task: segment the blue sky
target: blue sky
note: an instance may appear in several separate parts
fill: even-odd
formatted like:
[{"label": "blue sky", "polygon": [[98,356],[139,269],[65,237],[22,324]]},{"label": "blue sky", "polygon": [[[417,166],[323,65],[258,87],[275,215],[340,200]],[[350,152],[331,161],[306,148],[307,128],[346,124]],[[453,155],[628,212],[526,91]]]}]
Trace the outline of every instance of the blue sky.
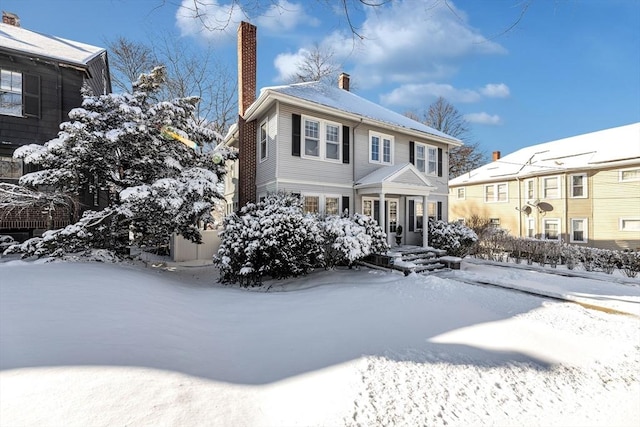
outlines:
[{"label": "blue sky", "polygon": [[[212,44],[219,59],[236,71],[235,31],[240,18],[258,25],[258,87],[280,84],[298,60],[301,51],[316,44],[329,47],[351,77],[358,94],[399,112],[424,109],[439,96],[444,96],[471,122],[471,136],[487,154],[497,149],[504,155],[526,146],[640,121],[640,0],[532,0],[515,29],[505,32],[520,16],[524,0],[457,0],[394,0],[385,6],[354,12],[351,17],[365,39],[359,42],[354,40],[340,11],[327,7],[324,0],[279,0],[281,7],[251,10],[244,16],[228,8],[229,0],[200,0],[202,12],[210,19],[230,19],[229,33],[208,30],[181,5],[193,6],[192,0],[0,0],[0,9],[18,14],[23,28],[100,46],[120,36],[146,43],[161,36],[180,38],[198,48]],[[264,0],[268,7],[276,1]]]}]

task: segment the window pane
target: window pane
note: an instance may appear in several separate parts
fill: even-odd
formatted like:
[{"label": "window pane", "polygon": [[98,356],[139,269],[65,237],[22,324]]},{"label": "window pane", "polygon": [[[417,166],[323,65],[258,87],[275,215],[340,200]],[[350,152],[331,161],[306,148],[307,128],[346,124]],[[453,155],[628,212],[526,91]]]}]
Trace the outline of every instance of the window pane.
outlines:
[{"label": "window pane", "polygon": [[632,169],[634,170],[629,170],[621,171],[621,180],[624,181],[633,181],[640,180],[640,169]]},{"label": "window pane", "polygon": [[457,198],[460,199],[464,199],[465,197],[465,188],[458,188],[457,191]]},{"label": "window pane", "polygon": [[319,197],[317,196],[305,196],[304,201],[304,213],[318,213],[319,211]]},{"label": "window pane", "polygon": [[622,231],[640,231],[640,219],[622,219],[621,222],[621,227]]},{"label": "window pane", "polygon": [[325,202],[325,213],[328,215],[337,215],[339,211],[339,201],[337,197],[326,197]]},{"label": "window pane", "polygon": [[416,202],[415,205],[416,228],[417,229],[422,229],[423,225],[423,218],[424,214],[423,209],[423,204],[420,202]]},{"label": "window pane", "polygon": [[437,172],[437,150],[434,148],[428,148],[428,168],[427,173],[430,174],[436,174]]},{"label": "window pane", "polygon": [[497,188],[498,192],[498,201],[507,201],[507,185],[505,184],[498,184]]},{"label": "window pane", "polygon": [[305,121],[305,136],[310,138],[319,139],[319,123],[314,121],[306,120]]},{"label": "window pane", "polygon": [[545,221],[544,225],[545,231],[544,229],[545,238],[547,239],[554,240],[558,239],[559,231],[559,223],[556,221]]},{"label": "window pane", "polygon": [[339,131],[338,126],[328,124],[326,127],[326,140],[330,142],[338,143],[339,141]]},{"label": "window pane", "polygon": [[581,197],[585,195],[584,192],[584,181],[585,177],[582,175],[576,175],[572,176],[572,196],[575,197]]},{"label": "window pane", "polygon": [[544,178],[543,182],[544,184],[544,197],[547,198],[556,198],[559,196],[558,191],[558,179],[555,177],[551,178]]},{"label": "window pane", "polygon": [[391,161],[391,141],[387,139],[383,139],[383,162],[388,163],[392,162]]},{"label": "window pane", "polygon": [[378,137],[374,136],[372,136],[371,141],[371,160],[374,161],[379,161],[380,159],[379,152],[380,154],[380,141]]},{"label": "window pane", "polygon": [[370,200],[364,200],[363,203],[363,214],[367,216],[372,217],[372,201]]},{"label": "window pane", "polygon": [[530,200],[534,199],[535,194],[534,189],[534,181],[532,180],[527,180],[525,186],[526,184],[526,198]]},{"label": "window pane", "polygon": [[485,187],[485,201],[490,202],[494,201],[495,195],[494,190],[494,186],[492,185],[488,185],[486,186]]},{"label": "window pane", "polygon": [[326,157],[330,159],[335,159],[335,160],[339,159],[339,144],[327,143],[326,150]]}]

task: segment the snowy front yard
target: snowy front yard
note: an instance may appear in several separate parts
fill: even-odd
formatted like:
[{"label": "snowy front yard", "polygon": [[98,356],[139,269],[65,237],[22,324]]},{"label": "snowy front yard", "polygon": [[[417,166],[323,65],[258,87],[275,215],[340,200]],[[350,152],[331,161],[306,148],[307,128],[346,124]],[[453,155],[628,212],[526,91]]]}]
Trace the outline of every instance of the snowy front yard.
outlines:
[{"label": "snowy front yard", "polygon": [[83,426],[114,425],[203,425],[246,426],[315,425],[638,425],[640,421],[640,317],[631,315],[611,314],[574,304],[499,288],[469,285],[453,279],[500,278],[503,282],[539,284],[555,290],[584,286],[584,294],[617,301],[640,302],[640,280],[636,286],[537,274],[535,281],[524,271],[463,263],[463,269],[444,278],[400,275],[368,269],[321,272],[299,279],[274,283],[269,291],[226,288],[216,285],[211,266],[170,271],[117,264],[81,263],[32,264],[13,262],[0,264],[0,426],[46,425]]}]

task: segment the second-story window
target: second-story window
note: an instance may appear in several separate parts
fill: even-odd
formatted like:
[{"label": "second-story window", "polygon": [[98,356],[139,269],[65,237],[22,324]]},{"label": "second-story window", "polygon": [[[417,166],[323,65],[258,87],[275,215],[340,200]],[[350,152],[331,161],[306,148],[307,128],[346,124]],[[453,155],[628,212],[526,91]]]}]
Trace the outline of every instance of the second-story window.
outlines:
[{"label": "second-story window", "polygon": [[370,139],[369,150],[369,163],[378,163],[390,165],[393,164],[393,151],[394,139],[392,136],[374,132],[370,132],[369,139]]},{"label": "second-story window", "polygon": [[542,190],[543,194],[543,198],[548,199],[555,199],[560,198],[560,190],[559,179],[558,175],[553,177],[547,177],[543,178],[543,188]]},{"label": "second-story window", "polygon": [[326,123],[325,127],[326,141],[326,158],[335,160],[339,160],[340,156],[340,138],[339,131],[340,127],[338,125]]},{"label": "second-story window", "polygon": [[534,200],[535,198],[535,183],[534,179],[529,179],[525,181],[525,196],[527,200]]},{"label": "second-story window", "polygon": [[261,124],[260,129],[260,133],[259,137],[260,139],[259,143],[260,149],[260,160],[265,160],[267,157],[267,147],[268,149],[267,141],[268,137],[267,128],[267,123],[266,121]]},{"label": "second-story window", "polygon": [[342,134],[342,128],[341,124],[322,120],[310,117],[303,117],[303,127],[304,131],[303,138],[303,153],[302,157],[338,162],[342,160],[341,140]]},{"label": "second-story window", "polygon": [[508,187],[506,183],[499,183],[497,184],[491,184],[485,185],[484,190],[484,200],[486,203],[501,202],[508,202]]},{"label": "second-story window", "polygon": [[305,156],[319,157],[320,153],[320,144],[319,140],[320,136],[320,125],[319,121],[304,118],[304,132],[305,130],[304,138],[304,152]]},{"label": "second-story window", "polygon": [[587,178],[586,174],[577,174],[575,175],[571,175],[571,198],[587,198]]},{"label": "second-story window", "polygon": [[418,170],[426,174],[433,175],[438,175],[438,151],[436,147],[434,147],[419,143],[415,143],[415,165]]},{"label": "second-story window", "polygon": [[0,70],[0,114],[16,116],[22,116],[22,74],[17,72],[10,71],[2,69],[4,70]]}]

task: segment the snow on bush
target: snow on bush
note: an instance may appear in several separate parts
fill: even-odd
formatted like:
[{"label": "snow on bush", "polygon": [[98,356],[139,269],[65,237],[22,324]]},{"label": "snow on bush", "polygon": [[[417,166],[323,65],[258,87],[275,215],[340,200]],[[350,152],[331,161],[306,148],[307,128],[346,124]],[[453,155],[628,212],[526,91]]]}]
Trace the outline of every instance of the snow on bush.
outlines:
[{"label": "snow on bush", "polygon": [[458,222],[453,222],[449,223],[445,221],[439,220],[429,219],[428,224],[428,236],[429,246],[437,249],[441,249],[446,251],[448,255],[459,257],[464,257],[468,255],[479,238],[473,230]]},{"label": "snow on bush", "polygon": [[303,202],[299,197],[282,193],[268,195],[264,201],[256,204],[249,204],[242,209],[239,215],[234,213],[225,217],[220,247],[213,261],[220,269],[221,281],[227,283],[239,283],[246,286],[259,284],[264,277],[278,279],[303,275],[315,268],[332,268],[338,265],[349,265],[373,253],[382,253],[389,249],[385,235],[374,219],[357,213],[351,217],[329,216],[322,218],[316,215],[303,213]]},{"label": "snow on bush", "polygon": [[[91,186],[109,194],[109,205],[96,212],[85,212],[77,223],[64,229],[51,231],[41,238],[11,249],[29,255],[59,255],[76,251],[80,247],[125,252],[130,244],[150,247],[167,245],[172,231],[198,244],[202,240],[198,225],[212,221],[211,214],[217,199],[221,199],[220,184],[225,173],[225,161],[236,157],[235,153],[221,147],[210,148],[215,144],[216,135],[213,130],[199,125],[194,115],[199,98],[190,97],[158,102],[153,99],[165,83],[165,68],[157,67],[149,74],[143,74],[134,85],[134,93],[93,96],[84,89],[82,106],[69,112],[69,121],[61,124],[58,136],[42,146],[28,145],[17,149],[14,156],[29,164],[37,164],[41,170],[24,175],[20,180],[21,185],[35,188],[42,186],[64,193],[77,196]],[[168,125],[180,135],[198,144],[195,150],[176,139],[169,137],[162,131]]]}]

